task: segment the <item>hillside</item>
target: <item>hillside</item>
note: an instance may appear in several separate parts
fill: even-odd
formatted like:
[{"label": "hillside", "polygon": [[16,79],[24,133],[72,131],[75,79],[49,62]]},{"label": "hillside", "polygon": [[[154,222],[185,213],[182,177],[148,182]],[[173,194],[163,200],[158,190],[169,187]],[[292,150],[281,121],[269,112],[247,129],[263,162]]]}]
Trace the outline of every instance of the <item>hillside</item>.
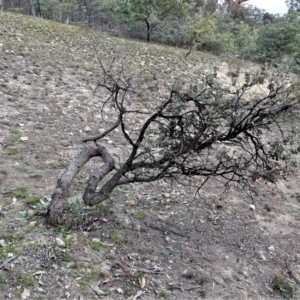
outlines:
[{"label": "hillside", "polygon": [[[106,95],[93,92],[98,80],[99,60],[107,67],[113,59],[130,74],[147,77],[154,75],[160,77],[160,85],[167,89],[176,79],[195,80],[199,71],[209,71],[218,66],[225,85],[227,71],[232,68],[252,69],[257,67],[234,59],[226,59],[194,51],[185,59],[188,50],[115,37],[82,28],[59,24],[49,21],[0,11],[0,237],[0,299],[236,299],[298,299],[300,280],[300,200],[299,171],[284,179],[279,179],[276,185],[257,181],[253,201],[242,190],[232,187],[220,197],[220,186],[210,183],[201,193],[201,197],[194,197],[196,189],[162,181],[149,184],[123,186],[114,191],[110,200],[94,207],[85,207],[80,199],[88,173],[96,167],[91,162],[75,180],[71,189],[65,226],[58,228],[46,227],[43,216],[60,174],[82,147],[81,139],[97,134],[111,124],[113,110],[100,111]],[[114,135],[103,141],[114,153],[115,157],[121,157],[125,146],[118,144],[118,137]]]}]

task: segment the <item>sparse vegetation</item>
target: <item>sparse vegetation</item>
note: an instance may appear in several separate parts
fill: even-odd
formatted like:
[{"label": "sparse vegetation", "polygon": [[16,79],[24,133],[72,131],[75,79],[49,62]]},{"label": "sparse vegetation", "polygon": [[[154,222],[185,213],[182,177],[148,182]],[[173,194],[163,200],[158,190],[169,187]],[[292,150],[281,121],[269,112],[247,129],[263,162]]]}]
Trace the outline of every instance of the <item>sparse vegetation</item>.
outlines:
[{"label": "sparse vegetation", "polygon": [[118,230],[112,230],[110,233],[110,235],[112,239],[115,244],[120,246],[123,242],[124,240],[122,236]]},{"label": "sparse vegetation", "polygon": [[27,287],[27,288],[30,287],[34,286],[35,282],[35,280],[33,276],[29,275],[24,275],[26,276],[22,277],[21,282],[22,286]]},{"label": "sparse vegetation", "polygon": [[[110,102],[102,109],[107,93],[100,89],[92,91],[100,80],[97,53],[107,69],[113,57],[116,67],[123,65],[126,77],[138,73],[138,77],[132,77],[132,83],[141,80],[142,91],[135,100],[130,96],[126,101],[132,102],[125,129],[135,140],[138,128],[152,110],[158,108],[158,99],[167,99],[173,83],[183,78],[187,84],[199,80],[200,72],[210,74],[214,64],[219,66],[218,76],[221,86],[231,86],[236,79],[235,88],[243,86],[242,77],[227,76],[228,70],[240,69],[239,74],[258,71],[257,66],[234,58],[218,58],[207,53],[193,51],[184,59],[188,50],[152,43],[120,38],[85,28],[56,23],[42,18],[34,18],[15,13],[0,12],[0,83],[6,84],[0,91],[1,162],[0,181],[0,298],[20,299],[30,292],[29,299],[95,299],[101,297],[112,299],[131,297],[141,298],[181,299],[187,295],[191,298],[244,298],[245,292],[258,299],[263,291],[265,298],[289,298],[290,287],[274,288],[277,294],[265,285],[273,280],[270,270],[279,269],[284,260],[290,260],[291,267],[297,267],[293,255],[300,239],[298,149],[294,149],[293,166],[285,150],[291,146],[288,140],[279,154],[288,159],[283,162],[288,172],[277,171],[286,178],[266,185],[259,177],[249,181],[251,188],[248,196],[242,192],[244,182],[228,184],[226,191],[222,189],[223,180],[206,182],[203,189],[197,193],[201,179],[195,182],[191,176],[181,177],[179,182],[175,177],[160,179],[151,183],[134,183],[118,186],[106,201],[93,206],[87,206],[81,198],[89,178],[103,164],[99,157],[88,163],[74,179],[66,198],[68,205],[61,216],[64,224],[57,227],[45,226],[44,218],[56,180],[82,147],[81,140],[100,133],[114,124],[116,107],[110,107]],[[119,169],[129,147],[128,141],[120,139],[121,127],[97,143],[107,147],[115,160],[115,172]],[[222,36],[216,35],[222,26],[218,23],[213,34],[200,37],[212,44],[221,45]],[[153,38],[171,39],[169,23],[153,32]],[[282,275],[282,279],[293,287],[293,297],[298,297],[298,284],[294,276],[289,279]],[[224,37],[231,37],[232,31],[242,28],[231,23],[224,30]],[[269,93],[270,89],[263,86],[253,94],[259,96],[261,92]],[[255,213],[249,211],[249,197],[255,206]],[[218,217],[217,225],[209,221],[208,215]],[[97,192],[110,180],[109,175],[98,187]],[[271,240],[274,245],[275,252],[267,250]],[[238,53],[242,48],[228,49],[229,53]],[[58,246],[55,238],[59,238],[66,244]],[[20,135],[29,137],[25,143],[20,140]],[[271,159],[278,169],[281,161]],[[9,154],[9,147],[17,150],[16,154]],[[148,175],[146,168],[136,175]],[[266,203],[272,208],[272,213],[267,213]],[[151,145],[142,149],[146,154]],[[250,102],[256,98],[249,93]],[[183,26],[178,31],[173,23],[179,37]],[[134,27],[144,29],[137,22]],[[145,105],[143,110],[138,109],[140,104]],[[142,224],[141,228],[134,227],[135,224]],[[216,143],[212,146],[218,148],[220,144]],[[239,289],[233,283],[238,281]],[[204,23],[210,19],[203,17]],[[5,3],[18,3],[14,0]],[[141,118],[135,117],[141,112]],[[157,159],[156,155],[148,159]],[[160,83],[152,86],[151,82]],[[245,31],[239,33],[246,36]]]},{"label": "sparse vegetation", "polygon": [[283,294],[286,298],[288,298],[292,296],[294,292],[294,288],[292,284],[287,281],[288,280],[280,276],[276,276],[273,280],[272,285],[274,290],[279,292]]},{"label": "sparse vegetation", "polygon": [[143,211],[139,211],[141,212],[138,212],[134,214],[134,218],[138,220],[142,220],[141,221],[146,219],[147,217],[147,213]]},{"label": "sparse vegetation", "polygon": [[7,154],[13,156],[11,155],[15,155],[19,153],[19,150],[17,148],[13,147],[8,147],[6,150],[6,152]]}]

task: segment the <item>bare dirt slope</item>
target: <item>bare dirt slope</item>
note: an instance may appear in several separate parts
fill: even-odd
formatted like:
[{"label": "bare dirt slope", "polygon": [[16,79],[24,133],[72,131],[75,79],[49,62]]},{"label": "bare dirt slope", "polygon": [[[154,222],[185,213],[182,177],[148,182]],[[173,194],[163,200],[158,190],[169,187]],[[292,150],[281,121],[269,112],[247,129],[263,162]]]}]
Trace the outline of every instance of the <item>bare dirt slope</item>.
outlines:
[{"label": "bare dirt slope", "polygon": [[[91,208],[84,207],[80,198],[88,174],[99,162],[91,162],[75,180],[70,194],[66,225],[59,228],[50,228],[44,225],[44,217],[38,214],[45,211],[51,194],[62,171],[81,148],[81,139],[99,132],[111,124],[113,109],[106,110],[104,116],[99,112],[106,95],[93,95],[91,88],[96,84],[99,58],[107,66],[113,57],[131,73],[138,73],[145,77],[159,74],[162,85],[168,86],[178,78],[189,79],[196,76],[196,70],[209,70],[217,64],[224,76],[229,67],[248,67],[237,61],[231,62],[200,53],[193,53],[184,60],[185,50],[112,37],[83,29],[28,17],[0,12],[0,233],[0,299],[243,299],[298,299],[300,280],[300,197],[299,172],[291,169],[291,175],[274,185],[257,182],[252,200],[234,186],[221,197],[218,185],[210,183],[195,199],[193,189],[186,186],[184,180],[180,186],[163,182],[141,185],[132,185],[116,189],[108,202]],[[103,142],[114,152],[115,157],[122,157],[122,146],[113,134]],[[156,101],[150,97],[144,101]],[[250,209],[250,205],[256,206],[254,211]]]}]

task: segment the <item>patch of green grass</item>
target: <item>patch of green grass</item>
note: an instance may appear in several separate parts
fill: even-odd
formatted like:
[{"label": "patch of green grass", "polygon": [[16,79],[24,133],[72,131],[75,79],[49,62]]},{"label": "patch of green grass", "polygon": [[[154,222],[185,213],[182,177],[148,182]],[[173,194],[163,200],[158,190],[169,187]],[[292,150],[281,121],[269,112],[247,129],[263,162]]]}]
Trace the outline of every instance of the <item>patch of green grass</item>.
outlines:
[{"label": "patch of green grass", "polygon": [[105,274],[98,268],[100,267],[94,266],[92,269],[88,270],[87,274],[86,275],[86,279],[89,281],[99,281],[99,279],[104,278],[105,278]]},{"label": "patch of green grass", "polygon": [[30,176],[30,178],[37,179],[41,179],[42,177],[42,175],[40,174],[34,174]]},{"label": "patch of green grass", "polygon": [[35,282],[35,280],[33,276],[29,275],[26,275],[21,279],[21,283],[23,287],[28,287],[26,288],[34,286]]},{"label": "patch of green grass", "polygon": [[45,124],[44,124],[38,123],[40,124],[35,125],[35,128],[41,130],[43,130],[45,128]]},{"label": "patch of green grass", "polygon": [[136,213],[132,216],[136,219],[138,220],[142,220],[141,221],[146,219],[147,218],[147,214],[145,212],[141,211]]},{"label": "patch of green grass", "polygon": [[27,166],[34,166],[35,164],[35,162],[31,161],[28,161],[24,162],[24,165]]},{"label": "patch of green grass", "polygon": [[14,190],[8,191],[7,194],[17,198],[18,199],[24,199],[26,198],[28,194],[27,195],[27,191],[26,187],[20,187]]},{"label": "patch of green grass", "polygon": [[6,170],[2,170],[4,169],[0,170],[0,174],[4,175],[8,175],[8,171]]},{"label": "patch of green grass", "polygon": [[37,205],[40,201],[40,197],[36,195],[29,195],[27,191],[26,187],[20,187],[16,189],[8,192],[7,193],[7,194],[12,196],[15,197],[20,200],[24,200],[24,204],[29,207]]},{"label": "patch of green grass", "polygon": [[26,206],[30,207],[35,206],[40,203],[40,197],[35,195],[31,195],[33,196],[29,196],[25,198],[24,203]]},{"label": "patch of green grass", "polygon": [[64,169],[69,165],[66,163],[60,162],[62,163],[50,163],[47,165],[51,168],[56,169]]},{"label": "patch of green grass", "polygon": [[8,278],[7,277],[7,273],[1,270],[0,271],[0,284],[2,284],[6,282]]},{"label": "patch of green grass", "polygon": [[14,147],[10,147],[6,148],[6,153],[9,155],[15,155],[19,153],[19,150]]},{"label": "patch of green grass", "polygon": [[99,251],[100,249],[100,243],[96,241],[93,241],[87,237],[83,236],[80,236],[78,239],[78,243],[79,243],[83,245],[88,245],[91,249],[95,251]]},{"label": "patch of green grass", "polygon": [[23,249],[18,242],[14,243],[13,243],[0,247],[0,258],[5,259],[7,259],[9,253],[11,253],[15,255],[21,253]]},{"label": "patch of green grass", "polygon": [[123,243],[124,239],[118,230],[112,230],[110,233],[110,235],[113,241],[116,245],[121,245]]},{"label": "patch of green grass", "polygon": [[20,130],[19,130],[15,128],[11,128],[10,131],[10,133],[16,135],[20,135],[21,134]]},{"label": "patch of green grass", "polygon": [[294,293],[294,289],[293,285],[289,283],[286,279],[280,276],[277,276],[273,279],[272,284],[273,290],[280,292],[283,295],[287,298],[291,297]]},{"label": "patch of green grass", "polygon": [[166,249],[166,254],[171,256],[172,255],[178,253],[179,250],[176,248],[172,246],[168,246]]},{"label": "patch of green grass", "polygon": [[30,219],[33,215],[33,213],[27,210],[23,211],[25,212],[22,212],[19,219],[26,219],[24,220]]},{"label": "patch of green grass", "polygon": [[300,193],[296,193],[290,196],[293,198],[295,198],[299,203],[300,201]]},{"label": "patch of green grass", "polygon": [[6,241],[6,242],[19,241],[23,239],[24,237],[23,235],[16,233],[11,229],[7,228],[0,228],[0,239],[2,239]]},{"label": "patch of green grass", "polygon": [[114,261],[116,258],[114,255],[110,254],[105,258],[108,259],[110,261]]},{"label": "patch of green grass", "polygon": [[83,201],[80,198],[76,197],[72,197],[68,199],[68,208],[69,208],[71,212],[77,213],[81,212],[84,205]]},{"label": "patch of green grass", "polygon": [[206,298],[206,292],[203,290],[202,289],[199,293],[200,297],[202,298]]},{"label": "patch of green grass", "polygon": [[170,299],[170,298],[169,294],[165,291],[162,291],[158,294],[159,298],[166,299]]}]

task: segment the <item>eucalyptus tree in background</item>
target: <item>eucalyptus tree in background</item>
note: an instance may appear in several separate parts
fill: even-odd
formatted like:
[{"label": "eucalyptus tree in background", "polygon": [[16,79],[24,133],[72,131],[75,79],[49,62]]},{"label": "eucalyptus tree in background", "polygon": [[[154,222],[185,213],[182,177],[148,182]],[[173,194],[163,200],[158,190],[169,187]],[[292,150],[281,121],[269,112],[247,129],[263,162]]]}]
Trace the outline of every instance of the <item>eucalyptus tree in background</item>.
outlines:
[{"label": "eucalyptus tree in background", "polygon": [[286,0],[285,2],[289,10],[289,12],[294,12],[292,11],[300,12],[300,0]]},{"label": "eucalyptus tree in background", "polygon": [[132,0],[130,1],[120,1],[118,12],[121,21],[128,24],[135,22],[144,22],[146,29],[146,38],[148,42],[151,40],[151,35],[153,31],[160,23],[164,21],[169,20],[179,19],[187,15],[189,7],[192,2],[191,0]]}]

